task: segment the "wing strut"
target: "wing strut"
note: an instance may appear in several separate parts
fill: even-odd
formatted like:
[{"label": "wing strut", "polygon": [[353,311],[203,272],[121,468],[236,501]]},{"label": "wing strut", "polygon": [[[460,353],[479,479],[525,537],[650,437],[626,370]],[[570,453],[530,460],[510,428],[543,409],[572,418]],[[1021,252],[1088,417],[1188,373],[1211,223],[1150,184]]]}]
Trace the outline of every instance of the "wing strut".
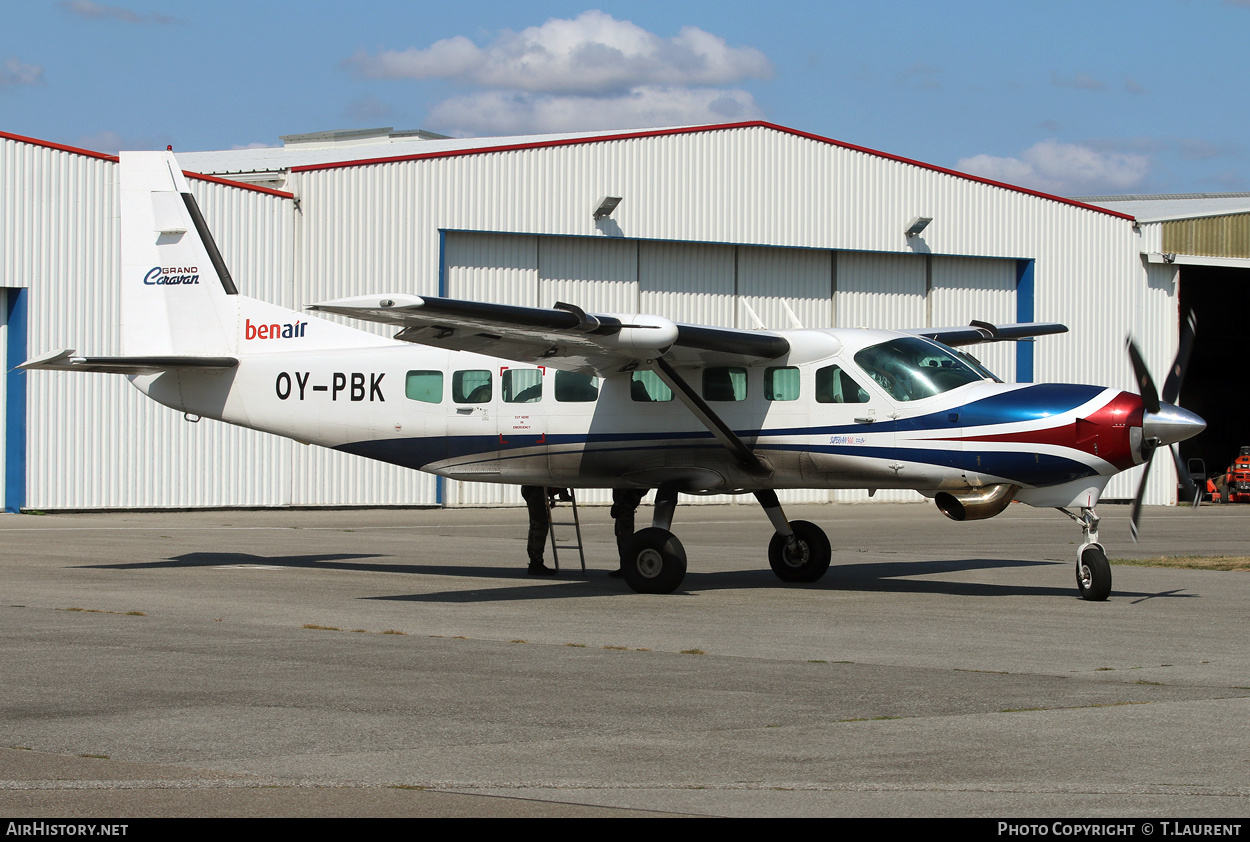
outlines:
[{"label": "wing strut", "polygon": [[670,387],[680,400],[696,417],[730,452],[741,465],[750,473],[763,475],[771,473],[771,469],[765,465],[746,443],[728,426],[672,366],[662,358],[657,358],[655,362],[660,378]]}]

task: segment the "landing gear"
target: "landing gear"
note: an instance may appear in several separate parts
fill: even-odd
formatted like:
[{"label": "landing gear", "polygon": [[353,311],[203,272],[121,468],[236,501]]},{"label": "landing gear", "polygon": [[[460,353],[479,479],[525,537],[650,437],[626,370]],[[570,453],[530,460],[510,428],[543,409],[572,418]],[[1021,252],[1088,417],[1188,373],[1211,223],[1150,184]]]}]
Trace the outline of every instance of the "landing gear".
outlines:
[{"label": "landing gear", "polygon": [[[673,592],[681,586],[686,572],[686,554],[681,542],[670,530],[677,501],[677,487],[663,486],[657,489],[652,526],[635,533],[624,541],[621,554],[622,578],[635,592],[660,594]],[[831,546],[825,532],[815,524],[805,521],[787,521],[774,491],[766,489],[754,493],[776,531],[769,545],[769,563],[777,577],[788,583],[811,583],[820,579],[830,566]]]},{"label": "landing gear", "polygon": [[666,529],[651,527],[639,531],[626,541],[622,555],[622,577],[632,590],[639,593],[666,594],[676,590],[684,579],[687,567],[685,550],[678,538]]},{"label": "landing gear", "polygon": [[1108,598],[1111,588],[1111,576],[1110,565],[1104,552],[1099,545],[1092,544],[1083,548],[1078,560],[1076,576],[1079,591],[1083,599],[1094,601],[1103,601]]},{"label": "landing gear", "polygon": [[821,528],[807,521],[793,521],[788,524],[793,532],[791,540],[779,533],[775,533],[769,545],[769,563],[778,578],[787,583],[811,583],[820,579],[828,569],[831,559],[831,548],[829,540]]},{"label": "landing gear", "polygon": [[1085,540],[1077,552],[1076,577],[1079,592],[1082,598],[1091,601],[1105,601],[1110,594],[1112,582],[1110,566],[1103,547],[1098,541],[1098,527],[1100,520],[1092,508],[1082,507],[1080,516],[1075,515],[1061,506],[1059,510],[1082,526]]},{"label": "landing gear", "polygon": [[776,531],[769,545],[769,561],[774,573],[785,583],[811,583],[820,579],[828,569],[831,558],[831,548],[829,540],[821,528],[807,521],[787,521],[775,491],[768,489],[754,493]]},{"label": "landing gear", "polygon": [[657,490],[653,511],[652,526],[635,533],[624,541],[621,552],[621,576],[634,592],[658,594],[671,593],[682,585],[687,568],[686,554],[682,543],[670,530],[677,502],[677,487],[662,484]]}]

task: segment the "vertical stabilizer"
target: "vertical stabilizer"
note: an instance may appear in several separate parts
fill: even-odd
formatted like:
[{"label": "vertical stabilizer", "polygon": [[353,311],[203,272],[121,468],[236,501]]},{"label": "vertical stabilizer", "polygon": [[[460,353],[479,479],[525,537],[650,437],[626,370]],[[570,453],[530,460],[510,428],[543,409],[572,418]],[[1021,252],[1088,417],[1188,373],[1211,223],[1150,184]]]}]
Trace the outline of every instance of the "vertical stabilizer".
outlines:
[{"label": "vertical stabilizer", "polygon": [[126,355],[228,355],[237,353],[239,306],[237,291],[174,156],[167,152],[123,152],[120,156],[123,350]]},{"label": "vertical stabilizer", "polygon": [[239,294],[236,283],[224,261],[172,152],[122,152],[120,156],[123,353],[128,356],[189,356],[216,357],[299,350],[332,349],[390,344],[392,340]]}]

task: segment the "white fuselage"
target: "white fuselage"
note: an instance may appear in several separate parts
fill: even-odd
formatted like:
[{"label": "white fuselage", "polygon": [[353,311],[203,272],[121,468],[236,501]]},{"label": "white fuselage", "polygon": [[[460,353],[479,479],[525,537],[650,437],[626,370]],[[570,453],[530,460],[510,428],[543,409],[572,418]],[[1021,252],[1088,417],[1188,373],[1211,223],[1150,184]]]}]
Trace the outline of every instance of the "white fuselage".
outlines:
[{"label": "white fuselage", "polygon": [[[1044,387],[979,380],[921,400],[897,401],[854,362],[853,351],[893,333],[878,331],[846,331],[830,356],[827,331],[797,331],[790,335],[797,351],[789,359],[745,367],[745,393],[737,400],[708,400],[708,405],[760,458],[768,473],[748,472],[678,400],[641,400],[628,372],[598,380],[598,395],[556,387],[557,371],[482,355],[381,340],[372,348],[242,354],[237,368],[219,371],[176,370],[131,378],[137,387],[156,400],[175,409],[462,480],[577,487],[651,487],[678,480],[687,491],[713,492],[778,488],[912,488],[928,494],[1005,482],[1022,486],[1020,498],[1038,505],[1063,505],[1097,496],[1109,476],[1124,469],[1062,433],[1080,417],[1089,417],[1122,393],[1094,387]],[[814,383],[817,370],[837,364],[861,386],[858,403],[820,401]],[[797,393],[769,397],[767,380],[778,367],[796,368]],[[504,376],[535,385],[507,393]],[[1026,391],[1043,388],[1052,390],[1037,400],[1026,399]],[[1056,406],[1055,388],[1077,390]],[[700,369],[684,372],[697,389]],[[966,409],[994,405],[991,414]]]}]

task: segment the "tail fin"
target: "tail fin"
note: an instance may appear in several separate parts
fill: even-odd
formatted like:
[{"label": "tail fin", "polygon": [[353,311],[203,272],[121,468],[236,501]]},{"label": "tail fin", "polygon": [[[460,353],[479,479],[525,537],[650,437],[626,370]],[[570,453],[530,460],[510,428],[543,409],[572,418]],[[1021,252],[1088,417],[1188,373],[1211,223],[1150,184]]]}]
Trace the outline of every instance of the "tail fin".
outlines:
[{"label": "tail fin", "polygon": [[240,295],[172,152],[124,152],[120,154],[123,354],[138,357],[163,356],[217,357],[269,351],[306,350],[385,344],[389,341],[375,335]]},{"label": "tail fin", "polygon": [[238,293],[173,154],[165,153],[123,153],[120,157],[123,351],[128,355],[229,355],[237,353]]}]

